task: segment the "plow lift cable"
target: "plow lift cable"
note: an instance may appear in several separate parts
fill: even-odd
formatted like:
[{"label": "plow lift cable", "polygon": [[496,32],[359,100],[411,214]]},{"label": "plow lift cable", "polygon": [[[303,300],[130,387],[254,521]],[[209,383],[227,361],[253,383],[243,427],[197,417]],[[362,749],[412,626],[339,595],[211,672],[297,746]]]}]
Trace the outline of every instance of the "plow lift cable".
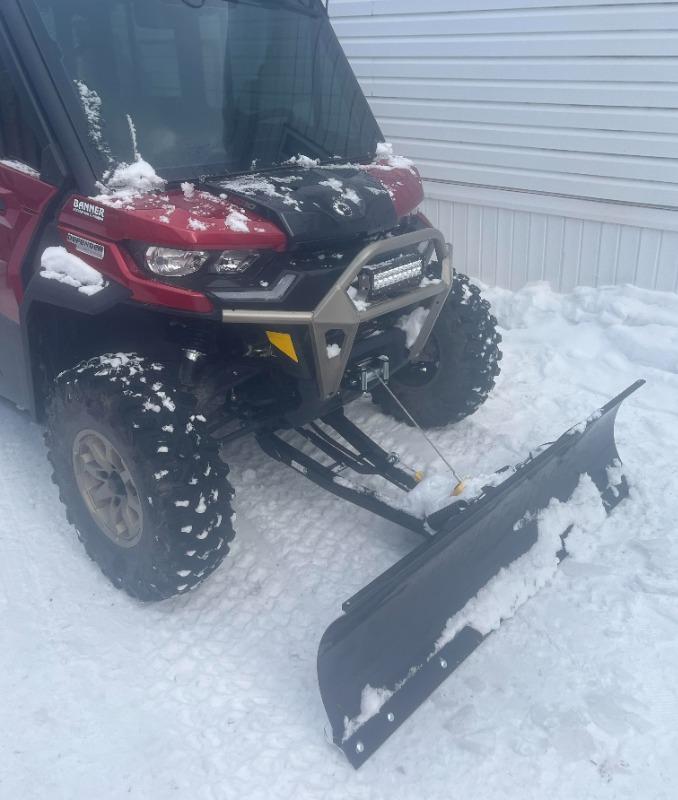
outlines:
[{"label": "plow lift cable", "polygon": [[377,375],[378,380],[384,388],[398,405],[409,420],[421,434],[440,459],[450,471],[457,482],[456,486],[454,487],[453,494],[457,496],[462,493],[465,487],[464,481],[458,474],[455,469],[423,429],[412,416],[408,410],[396,396],[380,375]]}]

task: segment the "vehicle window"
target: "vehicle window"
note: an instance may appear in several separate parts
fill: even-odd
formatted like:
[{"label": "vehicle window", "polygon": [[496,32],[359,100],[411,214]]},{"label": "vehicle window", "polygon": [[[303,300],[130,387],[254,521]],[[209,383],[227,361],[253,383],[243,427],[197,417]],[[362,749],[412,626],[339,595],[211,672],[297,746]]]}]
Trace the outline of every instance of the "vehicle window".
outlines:
[{"label": "vehicle window", "polygon": [[289,0],[280,3],[269,0],[64,0],[20,0],[36,17],[37,39],[99,179],[116,165],[134,159],[134,140],[141,154],[165,177],[173,179],[238,172],[278,165],[300,154],[323,160],[370,161],[382,136],[376,122],[318,0]]},{"label": "vehicle window", "polygon": [[36,136],[30,115],[25,104],[17,94],[12,78],[0,53],[0,159],[8,161],[17,161],[39,170],[41,149]]}]

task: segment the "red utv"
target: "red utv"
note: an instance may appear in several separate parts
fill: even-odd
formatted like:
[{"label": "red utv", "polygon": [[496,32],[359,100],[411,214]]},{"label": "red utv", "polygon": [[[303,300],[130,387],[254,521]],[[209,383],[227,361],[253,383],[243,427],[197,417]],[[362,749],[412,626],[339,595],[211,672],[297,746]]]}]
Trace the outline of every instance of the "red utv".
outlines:
[{"label": "red utv", "polygon": [[386,145],[319,0],[2,0],[0,7],[0,393],[46,424],[48,449],[62,501],[88,553],[114,584],[140,600],[159,600],[193,589],[221,563],[234,534],[227,466],[229,442],[252,434],[267,453],[334,494],[422,535],[424,542],[350,600],[322,638],[318,659],[320,686],[335,740],[357,767],[483,639],[466,605],[538,540],[540,512],[554,499],[568,501],[584,472],[594,481],[608,510],[627,494],[612,436],[615,410],[635,385],[552,445],[469,496],[443,497],[443,507],[419,517],[360,480],[366,474],[407,492],[422,478],[353,425],[342,409],[360,394],[370,394],[382,410],[423,429],[444,426],[473,412],[485,400],[499,371],[499,334],[488,304],[466,277],[452,270],[445,241],[418,210],[423,197],[418,171]]}]

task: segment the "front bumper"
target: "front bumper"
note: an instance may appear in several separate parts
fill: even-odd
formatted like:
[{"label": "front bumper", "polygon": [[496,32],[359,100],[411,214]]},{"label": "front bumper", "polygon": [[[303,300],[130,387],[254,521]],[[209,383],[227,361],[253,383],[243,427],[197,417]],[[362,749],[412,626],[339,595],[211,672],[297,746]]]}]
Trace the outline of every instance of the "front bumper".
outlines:
[{"label": "front bumper", "polygon": [[[409,349],[409,360],[415,359],[423,349],[451,288],[452,272],[447,245],[441,232],[431,227],[371,243],[359,252],[313,310],[307,311],[264,309],[222,309],[223,323],[240,324],[255,324],[263,327],[282,326],[304,327],[308,330],[312,344],[315,369],[321,399],[329,398],[339,391],[361,325],[404,308],[427,303],[429,312],[415,340]],[[423,281],[421,285],[395,296],[372,300],[368,307],[359,309],[349,295],[349,289],[364,268],[379,258],[404,252],[423,243],[430,245],[440,268],[440,279],[433,281]],[[331,357],[328,352],[328,334],[336,336],[337,331],[344,335],[339,354]]]}]

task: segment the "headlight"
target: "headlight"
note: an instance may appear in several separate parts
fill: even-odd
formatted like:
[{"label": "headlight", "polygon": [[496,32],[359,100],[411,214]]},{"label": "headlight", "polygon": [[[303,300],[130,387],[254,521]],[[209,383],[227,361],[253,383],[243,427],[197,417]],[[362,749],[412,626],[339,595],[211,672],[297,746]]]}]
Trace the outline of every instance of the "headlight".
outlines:
[{"label": "headlight", "polygon": [[218,274],[233,274],[242,273],[252,265],[258,257],[257,253],[234,251],[225,251],[209,270]]},{"label": "headlight", "polygon": [[195,273],[203,266],[211,254],[205,251],[187,251],[153,246],[146,249],[145,260],[150,270],[156,274],[167,277],[181,277]]}]

